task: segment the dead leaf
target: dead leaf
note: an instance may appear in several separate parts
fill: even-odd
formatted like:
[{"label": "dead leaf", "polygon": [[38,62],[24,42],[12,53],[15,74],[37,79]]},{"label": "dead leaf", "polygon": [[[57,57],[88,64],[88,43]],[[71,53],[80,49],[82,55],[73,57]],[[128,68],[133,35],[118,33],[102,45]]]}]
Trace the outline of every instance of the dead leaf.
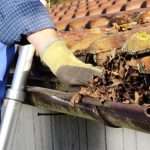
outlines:
[{"label": "dead leaf", "polygon": [[125,100],[127,101],[123,101],[124,104],[130,104],[130,100]]},{"label": "dead leaf", "polygon": [[119,75],[121,79],[124,79],[126,70],[123,66],[122,63],[119,70]]},{"label": "dead leaf", "polygon": [[81,87],[81,90],[79,92],[80,95],[82,95],[86,96],[87,94],[87,87]]},{"label": "dead leaf", "polygon": [[78,101],[80,101],[82,97],[81,94],[77,93],[78,94],[75,94],[72,98],[70,102],[70,106],[75,107],[76,104],[80,102]]},{"label": "dead leaf", "polygon": [[141,98],[138,92],[135,92],[135,102],[136,104],[140,104],[140,98]]},{"label": "dead leaf", "polygon": [[96,98],[100,98],[101,94],[99,88],[97,88],[97,90],[89,96],[92,96],[90,97]]},{"label": "dead leaf", "polygon": [[114,88],[109,90],[108,89],[109,97],[108,95],[108,100],[112,101],[116,101],[116,93]]}]

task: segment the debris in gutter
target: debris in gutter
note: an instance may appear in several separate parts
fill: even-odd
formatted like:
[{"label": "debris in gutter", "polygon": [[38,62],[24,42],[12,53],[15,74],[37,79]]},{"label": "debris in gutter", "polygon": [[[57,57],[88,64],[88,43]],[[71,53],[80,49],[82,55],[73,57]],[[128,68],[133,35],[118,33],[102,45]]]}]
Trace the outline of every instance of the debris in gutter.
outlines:
[{"label": "debris in gutter", "polygon": [[92,78],[94,79],[89,82],[89,87],[82,87],[78,94],[77,93],[75,97],[73,97],[72,102],[74,102],[73,106],[77,103],[82,100],[82,97],[89,97],[87,96],[100,100],[100,102],[107,101],[112,101],[124,103],[129,104],[136,104],[141,105],[146,104],[150,104],[150,64],[150,44],[149,46],[150,40],[150,34],[147,32],[141,32],[135,34],[129,39],[125,42],[122,48],[119,52],[114,50],[112,50],[111,55],[106,55],[106,54],[100,53],[98,54],[102,56],[101,57],[96,59],[96,64],[105,69],[105,74],[103,78],[102,78],[95,76]]}]

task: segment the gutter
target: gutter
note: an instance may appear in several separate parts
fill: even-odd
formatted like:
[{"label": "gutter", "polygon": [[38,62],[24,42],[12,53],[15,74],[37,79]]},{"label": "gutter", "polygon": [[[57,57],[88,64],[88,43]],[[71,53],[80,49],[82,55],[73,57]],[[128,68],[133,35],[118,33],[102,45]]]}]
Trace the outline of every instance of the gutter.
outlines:
[{"label": "gutter", "polygon": [[[112,127],[119,127],[132,129],[140,131],[147,133],[150,133],[150,118],[147,113],[148,112],[149,112],[150,106],[145,105],[127,104],[120,103],[111,101],[106,101],[102,103],[97,99],[96,99],[85,97],[82,100],[82,102],[80,102],[74,107],[70,106],[70,102],[71,98],[74,95],[64,92],[62,92],[44,88],[36,87],[27,87],[27,99],[31,102],[33,102],[29,104],[36,106],[49,110],[55,111],[67,114],[84,118],[104,123],[106,125]],[[146,112],[146,111],[148,107],[148,111]]]},{"label": "gutter", "polygon": [[[97,106],[99,113],[103,114],[107,120],[113,124],[113,125],[121,127],[126,128],[132,129],[140,131],[147,133],[150,133],[150,116],[148,116],[146,112],[147,108],[147,106],[145,105],[129,104],[125,104],[111,101],[105,101],[103,104],[97,103],[97,105],[95,101],[95,104]],[[90,104],[92,104],[92,100],[93,101],[90,97],[90,99],[85,99],[84,102]],[[98,100],[94,100],[96,101]]]}]

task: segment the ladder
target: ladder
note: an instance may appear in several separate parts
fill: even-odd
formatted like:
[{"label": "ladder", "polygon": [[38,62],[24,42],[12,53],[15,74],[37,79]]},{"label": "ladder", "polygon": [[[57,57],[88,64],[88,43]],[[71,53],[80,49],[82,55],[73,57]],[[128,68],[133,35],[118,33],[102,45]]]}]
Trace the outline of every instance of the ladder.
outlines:
[{"label": "ladder", "polygon": [[[31,45],[27,45],[22,47],[19,55],[15,71],[13,78],[12,85],[11,83],[11,88],[7,90],[6,97],[3,104],[2,122],[0,130],[0,150],[11,150],[11,146],[18,120],[18,119],[22,105],[25,99],[25,95],[24,90],[28,76],[32,63],[33,58],[35,50],[33,46]],[[47,4],[47,2],[45,0],[41,0],[41,1],[45,7]]]}]

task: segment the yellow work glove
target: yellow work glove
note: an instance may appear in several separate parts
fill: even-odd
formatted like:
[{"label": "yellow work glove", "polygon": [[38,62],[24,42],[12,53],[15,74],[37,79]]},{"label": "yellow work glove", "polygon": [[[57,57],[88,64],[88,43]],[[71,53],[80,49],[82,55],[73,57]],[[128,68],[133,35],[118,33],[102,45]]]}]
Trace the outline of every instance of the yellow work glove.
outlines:
[{"label": "yellow work glove", "polygon": [[66,46],[64,42],[58,39],[48,44],[48,46],[42,51],[41,55],[41,59],[51,70],[61,82],[69,86],[76,85],[87,85],[89,81],[94,77],[92,76],[101,76],[103,75],[102,70],[93,66],[90,64],[86,64],[76,58],[73,54]]}]

